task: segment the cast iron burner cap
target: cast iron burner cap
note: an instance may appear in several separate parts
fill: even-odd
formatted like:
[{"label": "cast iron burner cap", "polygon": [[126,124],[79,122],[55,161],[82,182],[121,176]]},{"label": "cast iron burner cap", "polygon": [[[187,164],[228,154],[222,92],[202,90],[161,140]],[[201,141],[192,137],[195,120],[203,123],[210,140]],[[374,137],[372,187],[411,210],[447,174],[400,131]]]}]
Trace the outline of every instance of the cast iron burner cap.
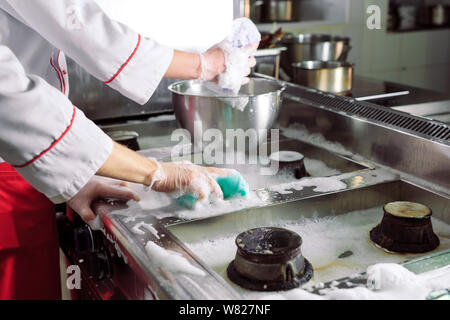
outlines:
[{"label": "cast iron burner cap", "polygon": [[298,179],[304,178],[304,177],[308,176],[305,166],[304,161],[304,156],[300,153],[292,151],[280,151],[272,153],[269,157],[271,163],[278,163],[279,172],[281,173],[286,172],[294,175]]},{"label": "cast iron burner cap", "polygon": [[386,204],[383,208],[384,213],[383,218],[380,224],[370,231],[370,239],[378,246],[387,251],[401,253],[422,253],[433,250],[439,246],[440,242],[438,237],[433,231],[431,220],[432,213],[431,209],[424,205],[412,202],[399,201]]},{"label": "cast iron burner cap", "polygon": [[280,228],[258,228],[249,230],[238,235],[235,242],[238,248],[235,259],[229,265],[227,269],[227,273],[230,280],[244,288],[256,291],[277,291],[288,290],[296,288],[310,280],[313,275],[313,269],[311,264],[302,256],[301,251],[302,238],[297,234],[291,231]]}]

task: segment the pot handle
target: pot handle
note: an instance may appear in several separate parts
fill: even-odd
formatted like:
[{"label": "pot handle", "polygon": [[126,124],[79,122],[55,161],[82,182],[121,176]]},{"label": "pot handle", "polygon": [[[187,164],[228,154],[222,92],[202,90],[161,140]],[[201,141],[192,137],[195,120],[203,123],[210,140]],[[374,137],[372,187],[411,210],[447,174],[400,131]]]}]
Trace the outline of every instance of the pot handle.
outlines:
[{"label": "pot handle", "polygon": [[348,45],[346,46],[345,46],[341,54],[338,59],[338,61],[346,61],[347,59],[348,54],[352,48],[352,46]]}]

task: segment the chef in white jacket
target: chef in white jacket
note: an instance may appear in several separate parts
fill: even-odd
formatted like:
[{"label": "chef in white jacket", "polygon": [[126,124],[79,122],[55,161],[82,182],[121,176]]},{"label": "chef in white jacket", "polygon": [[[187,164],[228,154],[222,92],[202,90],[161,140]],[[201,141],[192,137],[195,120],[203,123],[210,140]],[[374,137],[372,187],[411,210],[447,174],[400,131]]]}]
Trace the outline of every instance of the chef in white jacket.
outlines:
[{"label": "chef in white jacket", "polygon": [[88,72],[125,96],[142,105],[147,102],[163,77],[212,79],[225,70],[225,57],[221,49],[213,48],[201,55],[177,51],[142,36],[125,26],[108,18],[93,0],[0,0],[0,158],[0,209],[0,299],[56,299],[60,296],[58,254],[54,208],[53,203],[66,202],[87,221],[94,217],[89,205],[98,196],[106,196],[137,200],[133,192],[98,183],[91,179],[95,174],[148,185],[154,190],[164,192],[185,191],[196,192],[201,199],[213,193],[220,197],[222,192],[215,181],[209,177],[208,170],[219,171],[200,167],[191,164],[161,163],[143,157],[115,143],[87,118],[68,98],[69,83],[64,53],[69,55]]}]

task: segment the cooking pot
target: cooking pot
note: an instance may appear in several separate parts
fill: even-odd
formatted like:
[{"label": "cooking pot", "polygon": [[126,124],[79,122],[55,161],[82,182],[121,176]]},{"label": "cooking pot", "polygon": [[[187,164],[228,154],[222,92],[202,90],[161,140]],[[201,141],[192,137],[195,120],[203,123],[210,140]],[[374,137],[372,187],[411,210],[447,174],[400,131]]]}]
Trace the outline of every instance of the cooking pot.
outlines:
[{"label": "cooking pot", "polygon": [[281,44],[288,49],[281,54],[281,65],[285,72],[292,76],[293,72],[291,68],[293,63],[305,61],[317,60],[320,61],[346,61],[348,54],[351,49],[350,42],[350,38],[346,37],[335,36],[320,34],[304,34],[294,35],[290,34],[281,40]]},{"label": "cooking pot", "polygon": [[284,22],[299,21],[299,0],[264,0],[264,14],[266,22]]},{"label": "cooking pot", "polygon": [[348,62],[330,61],[303,61],[305,62],[295,63],[292,65],[294,72],[294,82],[300,85],[328,92],[345,94],[351,91],[352,87],[354,65]]}]

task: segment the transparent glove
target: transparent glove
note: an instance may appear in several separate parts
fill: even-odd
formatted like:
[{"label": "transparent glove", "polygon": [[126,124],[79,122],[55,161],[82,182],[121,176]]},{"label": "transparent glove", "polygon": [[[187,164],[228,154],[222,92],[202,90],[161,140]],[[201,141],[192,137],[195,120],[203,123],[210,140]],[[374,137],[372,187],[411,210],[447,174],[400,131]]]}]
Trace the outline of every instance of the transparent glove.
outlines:
[{"label": "transparent glove", "polygon": [[[232,55],[228,52],[232,49],[226,51],[218,46],[215,46],[204,53],[200,54],[201,62],[201,73],[200,80],[213,81],[218,81],[218,76],[227,70],[227,63],[230,65],[229,59]],[[259,44],[255,43],[250,45],[245,48],[237,50],[234,55],[239,57],[239,63],[242,67],[240,70],[244,77],[241,83],[242,85],[246,84],[250,80],[246,77],[251,73],[251,69],[256,65],[256,59],[252,55],[256,50]]]},{"label": "transparent glove", "polygon": [[91,208],[91,204],[96,200],[100,198],[111,198],[123,200],[131,200],[140,201],[139,196],[134,193],[131,189],[127,188],[128,184],[126,182],[122,182],[115,185],[108,183],[102,182],[96,177],[94,177],[73,197],[66,203],[88,224],[93,221],[96,217]]},{"label": "transparent glove", "polygon": [[223,199],[223,193],[215,178],[218,176],[229,176],[235,172],[231,170],[205,167],[195,165],[188,161],[164,163],[160,163],[153,159],[153,160],[158,166],[154,173],[150,186],[154,191],[174,194],[178,196],[188,193],[194,194],[199,201],[207,199],[211,194],[220,199]]},{"label": "transparent glove", "polygon": [[239,91],[241,85],[245,84],[250,80],[246,77],[251,73],[251,68],[257,64],[253,54],[258,48],[261,36],[256,26],[250,19],[244,18],[239,18],[234,21],[231,33],[228,37],[205,53],[201,55],[201,64],[202,70],[200,79],[211,81],[213,80],[217,82],[219,88],[231,91],[235,96]]},{"label": "transparent glove", "polygon": [[204,53],[200,54],[201,62],[201,71],[200,80],[212,81],[216,80],[218,75],[225,71],[226,67],[225,60],[225,54],[223,50],[215,46]]}]

